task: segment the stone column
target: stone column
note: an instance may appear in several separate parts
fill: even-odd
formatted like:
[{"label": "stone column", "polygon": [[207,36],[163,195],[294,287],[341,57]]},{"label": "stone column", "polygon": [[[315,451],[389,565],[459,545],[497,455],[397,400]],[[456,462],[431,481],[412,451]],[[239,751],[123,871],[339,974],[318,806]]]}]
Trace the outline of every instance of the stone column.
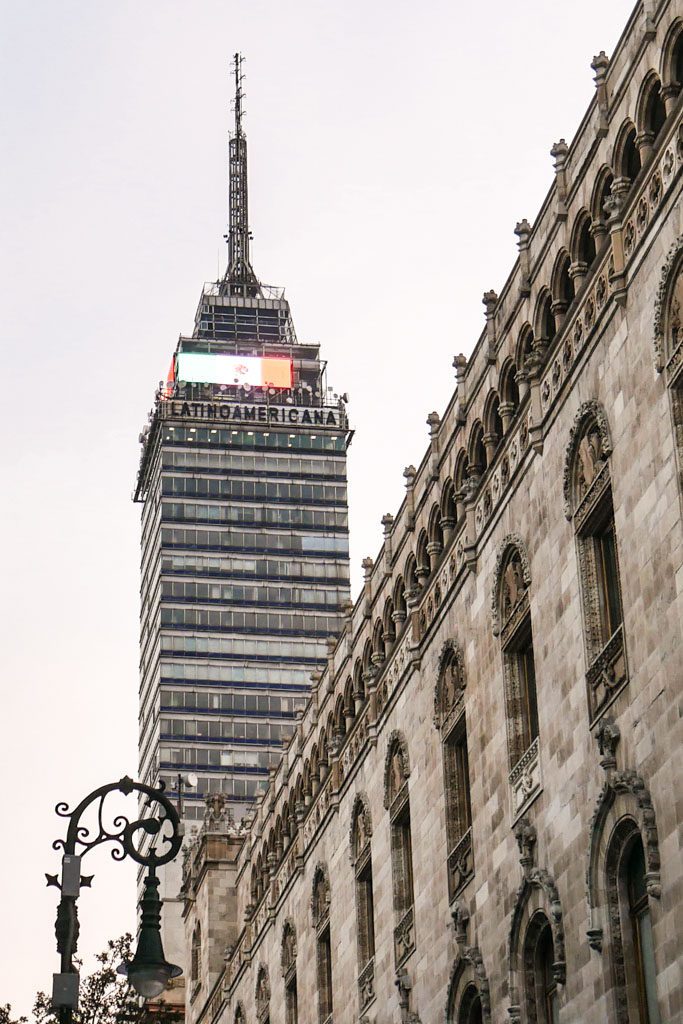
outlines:
[{"label": "stone column", "polygon": [[496,453],[500,439],[496,433],[491,432],[483,435],[483,441],[486,452],[487,466],[491,465]]},{"label": "stone column", "polygon": [[569,274],[574,286],[575,293],[579,293],[578,292],[588,271],[588,264],[584,261],[580,261],[576,261],[571,263],[569,270]]},{"label": "stone column", "polygon": [[499,412],[503,426],[504,435],[507,435],[516,411],[515,406],[512,402],[502,402],[499,406]]},{"label": "stone column", "polygon": [[455,525],[456,520],[450,516],[442,516],[440,519],[440,524],[444,540],[444,548],[446,548],[450,542]]},{"label": "stone column", "polygon": [[456,375],[456,392],[457,396],[456,419],[456,423],[463,424],[466,422],[467,403],[466,378],[467,358],[462,354],[455,356],[452,364],[455,369]]},{"label": "stone column", "polygon": [[438,541],[432,541],[427,546],[427,552],[430,562],[430,571],[433,572],[438,564],[440,555],[443,550],[443,544]]},{"label": "stone column", "polygon": [[648,131],[644,131],[637,134],[635,142],[639,152],[641,163],[643,167],[649,162],[653,154],[654,132]]}]

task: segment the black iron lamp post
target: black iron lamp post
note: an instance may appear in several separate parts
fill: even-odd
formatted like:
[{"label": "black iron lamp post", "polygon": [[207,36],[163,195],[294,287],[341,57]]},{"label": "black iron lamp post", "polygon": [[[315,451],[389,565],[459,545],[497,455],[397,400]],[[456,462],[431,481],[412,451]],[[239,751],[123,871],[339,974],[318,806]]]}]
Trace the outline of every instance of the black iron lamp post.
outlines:
[{"label": "black iron lamp post", "polygon": [[[71,812],[65,802],[56,805],[56,814],[69,819],[66,839],[53,842],[54,849],[63,851],[61,882],[56,875],[47,875],[48,885],[56,885],[61,891],[56,923],[57,949],[61,956],[61,971],[53,976],[52,1007],[58,1011],[60,1024],[71,1024],[73,1012],[77,1008],[79,977],[72,964],[77,948],[79,927],[76,903],[81,886],[90,886],[93,876],[82,876],[80,870],[82,857],[92,849],[106,843],[113,843],[112,858],[121,861],[127,856],[149,869],[140,903],[141,923],[138,947],[132,960],[120,965],[118,972],[125,975],[138,994],[147,999],[159,995],[169,980],[181,974],[181,968],[167,962],[164,956],[160,931],[161,902],[158,893],[156,868],[173,860],[181,848],[182,839],[178,813],[164,793],[164,785],[154,788],[124,777],[118,782],[101,787],[90,794]],[[105,812],[106,798],[115,791],[127,796],[135,792],[144,797],[141,816],[132,821],[118,813],[109,824]],[[97,830],[79,822],[88,808],[93,808],[97,823]],[[150,845],[144,853],[142,847],[147,841]]]}]

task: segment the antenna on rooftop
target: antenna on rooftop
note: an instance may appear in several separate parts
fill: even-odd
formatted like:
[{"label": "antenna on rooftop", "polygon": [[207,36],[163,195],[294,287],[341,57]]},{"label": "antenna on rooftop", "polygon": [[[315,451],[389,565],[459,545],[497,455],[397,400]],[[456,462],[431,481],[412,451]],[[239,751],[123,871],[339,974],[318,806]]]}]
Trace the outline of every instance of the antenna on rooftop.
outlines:
[{"label": "antenna on rooftop", "polygon": [[246,297],[254,297],[261,294],[260,284],[250,263],[249,250],[250,236],[248,218],[247,145],[242,125],[244,114],[243,106],[244,94],[242,88],[243,78],[243,58],[240,53],[235,53],[233,60],[235,91],[234,104],[234,130],[229,141],[229,211],[228,266],[221,291]]}]

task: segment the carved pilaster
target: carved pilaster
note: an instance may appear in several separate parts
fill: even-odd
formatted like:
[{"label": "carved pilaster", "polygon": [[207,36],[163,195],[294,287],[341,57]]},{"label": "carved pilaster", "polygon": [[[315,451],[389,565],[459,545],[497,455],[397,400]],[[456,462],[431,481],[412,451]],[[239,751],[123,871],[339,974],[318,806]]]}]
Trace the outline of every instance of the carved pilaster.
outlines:
[{"label": "carved pilaster", "polygon": [[529,242],[531,227],[528,220],[524,219],[516,224],[514,231],[518,238],[518,242],[520,273],[520,295],[523,297],[529,296],[531,290],[530,281],[530,265]]},{"label": "carved pilaster", "polygon": [[594,72],[594,77],[599,115],[597,133],[598,137],[603,137],[607,134],[608,126],[609,104],[609,97],[606,82],[610,59],[603,50],[598,55],[594,56],[591,66]]},{"label": "carved pilaster", "polygon": [[460,354],[455,356],[452,364],[455,369],[456,377],[457,406],[456,411],[456,420],[460,425],[466,422],[467,403],[466,382],[466,375],[467,359],[465,355]]},{"label": "carved pilaster", "polygon": [[485,309],[487,344],[487,361],[491,364],[495,363],[496,355],[496,335],[495,314],[498,301],[498,296],[495,290],[490,290],[484,293],[482,301],[484,305]]},{"label": "carved pilaster", "polygon": [[568,147],[565,140],[562,138],[551,148],[550,155],[553,157],[556,180],[556,194],[557,198],[556,207],[556,216],[561,220],[565,220],[567,216],[566,200],[567,196],[566,159],[568,152]]}]

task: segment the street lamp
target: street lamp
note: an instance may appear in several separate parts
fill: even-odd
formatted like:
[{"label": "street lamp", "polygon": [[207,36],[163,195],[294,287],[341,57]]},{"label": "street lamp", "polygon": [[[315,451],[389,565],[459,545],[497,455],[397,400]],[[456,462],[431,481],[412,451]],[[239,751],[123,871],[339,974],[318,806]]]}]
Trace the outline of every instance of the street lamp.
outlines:
[{"label": "street lamp", "polygon": [[[165,961],[160,932],[161,902],[157,891],[159,883],[155,868],[173,860],[179,851],[182,841],[178,813],[164,793],[164,782],[156,789],[125,777],[118,782],[101,787],[90,794],[71,812],[66,803],[59,803],[55,809],[58,815],[69,819],[66,840],[55,840],[52,848],[63,851],[61,881],[54,875],[46,875],[48,884],[58,887],[61,893],[56,922],[57,949],[61,956],[61,972],[53,976],[52,1007],[59,1011],[60,1024],[71,1024],[73,1011],[77,1008],[79,979],[73,965],[73,957],[76,952],[79,928],[76,902],[82,885],[89,888],[93,876],[80,876],[81,858],[92,849],[105,843],[113,842],[112,857],[119,862],[127,856],[149,869],[140,903],[141,923],[138,947],[133,959],[120,965],[117,972],[125,975],[137,993],[146,999],[159,995],[170,979],[182,974],[181,968]],[[127,796],[135,792],[145,797],[142,816],[132,821],[118,813],[109,825],[105,810],[106,798],[114,791]],[[97,832],[80,822],[82,815],[92,806],[96,814]],[[146,853],[141,849],[148,836],[152,838]]]}]

